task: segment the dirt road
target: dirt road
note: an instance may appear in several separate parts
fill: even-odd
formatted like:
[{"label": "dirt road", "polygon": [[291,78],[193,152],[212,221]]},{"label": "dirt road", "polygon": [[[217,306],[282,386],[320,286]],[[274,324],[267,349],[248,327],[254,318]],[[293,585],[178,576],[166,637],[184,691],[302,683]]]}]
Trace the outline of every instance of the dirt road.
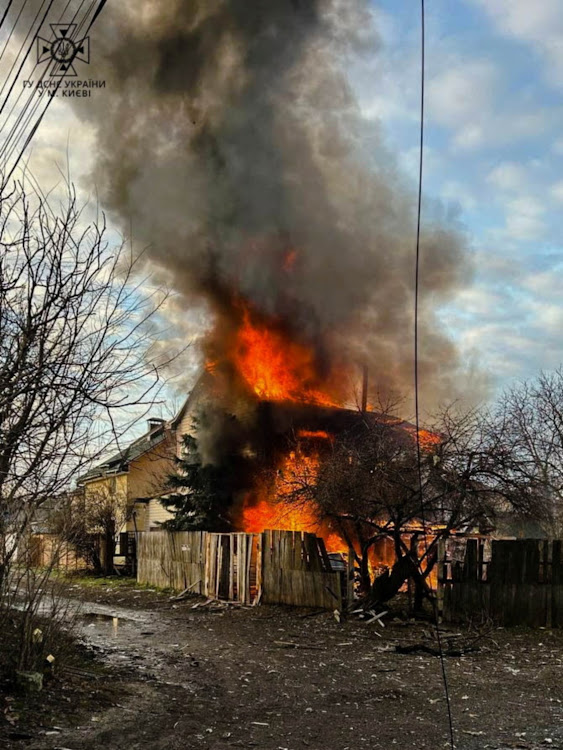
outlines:
[{"label": "dirt road", "polygon": [[[424,626],[388,621],[386,627],[358,622],[338,623],[330,613],[305,617],[303,611],[266,607],[251,609],[192,609],[195,600],[174,603],[162,594],[134,591],[79,592],[75,588],[70,594],[86,594],[80,633],[112,671],[111,700],[98,705],[95,696],[100,680],[91,677],[93,698],[76,709],[69,698],[69,710],[50,725],[48,716],[32,739],[14,739],[6,746],[36,750],[159,749],[229,750],[233,748],[258,748],[262,750],[360,750],[364,748],[448,748],[448,731],[439,658],[426,654],[397,654],[394,645],[420,642]],[[478,653],[446,660],[457,747],[472,750],[487,748],[563,748],[563,634],[556,631],[494,631]]]}]

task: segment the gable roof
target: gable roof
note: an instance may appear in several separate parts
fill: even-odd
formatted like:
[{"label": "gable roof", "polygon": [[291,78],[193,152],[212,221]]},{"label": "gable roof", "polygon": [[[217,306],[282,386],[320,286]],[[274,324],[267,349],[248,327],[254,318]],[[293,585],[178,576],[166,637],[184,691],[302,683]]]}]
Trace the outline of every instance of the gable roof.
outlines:
[{"label": "gable roof", "polygon": [[211,383],[211,378],[210,373],[205,369],[199,376],[194,386],[185,400],[176,416],[171,420],[170,424],[171,430],[176,430],[180,424],[186,413],[194,403],[209,390]]},{"label": "gable roof", "polygon": [[108,475],[112,475],[128,471],[129,464],[154,448],[165,440],[167,433],[170,429],[168,423],[162,422],[161,424],[151,429],[146,433],[135,440],[123,449],[119,451],[106,460],[91,469],[83,475],[77,479],[79,485]]}]

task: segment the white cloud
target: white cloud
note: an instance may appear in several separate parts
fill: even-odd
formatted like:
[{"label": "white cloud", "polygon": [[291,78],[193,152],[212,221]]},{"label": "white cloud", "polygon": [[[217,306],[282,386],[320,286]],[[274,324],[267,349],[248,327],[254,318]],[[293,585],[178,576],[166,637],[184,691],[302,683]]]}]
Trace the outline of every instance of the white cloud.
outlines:
[{"label": "white cloud", "polygon": [[448,202],[458,204],[465,210],[472,210],[476,209],[478,205],[478,201],[475,196],[468,183],[456,179],[448,180],[444,183],[440,193],[442,199]]},{"label": "white cloud", "polygon": [[526,171],[522,164],[514,162],[502,162],[489,173],[486,179],[491,185],[503,191],[510,192],[519,192],[526,183]]},{"label": "white cloud", "polygon": [[505,92],[504,75],[501,66],[488,60],[470,59],[452,54],[445,58],[440,73],[433,77],[429,83],[426,109],[429,120],[452,131],[452,144],[455,150],[468,151],[508,144],[523,138],[535,137],[542,134],[562,118],[561,110],[538,106],[530,102],[528,93],[523,92],[505,102],[502,97]]},{"label": "white cloud", "polygon": [[563,310],[558,302],[545,301],[534,298],[526,302],[526,307],[533,317],[535,327],[539,328],[546,334],[558,334],[559,336],[563,322]]},{"label": "white cloud", "polygon": [[483,8],[493,20],[499,30],[506,35],[532,45],[536,52],[542,56],[546,63],[545,70],[546,77],[556,85],[563,86],[563,14],[560,0],[470,0]]},{"label": "white cloud", "polygon": [[499,293],[483,286],[474,286],[466,288],[456,295],[456,304],[467,313],[480,317],[487,316],[498,313],[503,301]]},{"label": "white cloud", "polygon": [[563,180],[555,183],[551,186],[550,192],[553,199],[557,202],[563,204]]},{"label": "white cloud", "polygon": [[506,224],[505,226],[507,235],[517,240],[532,240],[537,239],[542,236],[546,228],[543,219],[546,210],[544,205],[534,198],[530,196],[521,196],[511,200],[506,203]]},{"label": "white cloud", "polygon": [[432,78],[428,86],[427,109],[429,116],[439,124],[456,129],[462,126],[472,129],[479,129],[480,112],[490,109],[498,82],[498,73],[492,64],[487,61],[459,60],[454,67],[447,65],[444,71]]},{"label": "white cloud", "polygon": [[533,294],[538,295],[544,300],[551,298],[559,302],[561,290],[561,279],[562,269],[560,265],[556,265],[547,270],[530,273],[523,278],[522,286]]}]

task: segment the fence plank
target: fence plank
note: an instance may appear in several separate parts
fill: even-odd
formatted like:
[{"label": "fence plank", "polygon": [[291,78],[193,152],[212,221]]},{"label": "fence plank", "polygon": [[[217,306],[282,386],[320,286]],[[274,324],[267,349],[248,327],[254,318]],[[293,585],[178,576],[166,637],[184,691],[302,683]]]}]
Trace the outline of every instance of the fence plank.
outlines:
[{"label": "fence plank", "polygon": [[281,603],[299,606],[306,606],[333,609],[342,607],[342,590],[340,574],[332,571],[323,558],[320,545],[315,535],[304,532],[297,532],[274,530],[267,530],[262,537],[262,598],[265,603]]},{"label": "fence plank", "polygon": [[[464,563],[447,560],[447,542],[440,548],[439,555],[438,597],[445,620],[457,620],[482,615],[490,617],[500,624],[507,626],[516,625],[562,627],[563,623],[563,564],[560,540],[521,539],[517,540],[493,540],[491,546],[491,558],[488,566],[485,558],[485,541],[466,540]],[[476,558],[476,575],[474,578],[474,562]],[[451,565],[451,576],[447,575]]]},{"label": "fence plank", "polygon": [[144,583],[164,588],[172,588],[180,591],[190,586],[195,593],[204,593],[204,562],[200,552],[205,536],[205,532],[176,532],[172,534],[163,531],[139,533],[137,546],[138,552],[137,579],[140,583]]}]

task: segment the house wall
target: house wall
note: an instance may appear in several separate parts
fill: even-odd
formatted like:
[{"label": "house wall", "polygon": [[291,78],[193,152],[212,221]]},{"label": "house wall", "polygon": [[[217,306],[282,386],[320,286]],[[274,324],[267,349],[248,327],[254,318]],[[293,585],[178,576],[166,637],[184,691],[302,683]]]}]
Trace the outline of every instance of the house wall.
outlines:
[{"label": "house wall", "polygon": [[176,454],[178,457],[182,457],[183,440],[183,436],[187,434],[193,434],[194,430],[194,419],[196,411],[196,404],[195,403],[192,409],[188,408],[177,425],[176,430]]},{"label": "house wall", "polygon": [[166,479],[174,471],[175,436],[170,432],[165,439],[151,450],[136,459],[129,464],[127,491],[128,500],[131,505],[137,498],[149,498],[162,493],[165,488]]},{"label": "house wall", "polygon": [[[122,506],[124,514],[127,507],[128,499],[128,475],[125,473],[113,475],[97,478],[84,484],[84,503],[95,502],[96,495],[103,496],[115,496],[115,502]],[[123,531],[128,530],[124,524],[121,529],[115,531]]]},{"label": "house wall", "polygon": [[217,398],[216,390],[218,386],[215,377],[208,372],[204,372],[200,377],[191,392],[174,427],[176,434],[176,455],[180,458],[182,449],[182,439],[184,435],[189,434],[193,435],[195,431],[194,424],[195,417],[205,409],[206,405],[216,402]]},{"label": "house wall", "polygon": [[148,514],[148,510],[147,503],[143,502],[138,502],[134,504],[133,511],[136,516],[132,516],[127,526],[127,531],[132,531],[143,532],[148,530],[147,522]]},{"label": "house wall", "polygon": [[159,529],[162,523],[172,518],[173,514],[164,507],[156,497],[150,500],[147,506],[146,520],[145,525],[145,530],[148,531]]},{"label": "house wall", "polygon": [[[122,503],[128,517],[122,527],[116,530],[117,533],[124,532],[145,531],[157,525],[156,521],[166,520],[170,516],[157,500],[152,500],[148,503],[135,503],[140,498],[144,499],[163,493],[167,476],[173,471],[174,463],[175,437],[174,433],[170,433],[165,439],[151,450],[130,462],[128,471],[117,475],[109,475],[85,482],[85,502],[99,494],[115,494],[117,502]],[[134,507],[135,519],[131,514]]]},{"label": "house wall", "polygon": [[[128,473],[120,473],[122,474],[104,476],[90,481],[84,484],[84,503],[95,502],[96,495],[114,497],[116,502],[123,510],[123,515],[127,515],[128,501]],[[116,529],[116,533],[132,530],[129,522],[125,522],[120,528]]]}]

